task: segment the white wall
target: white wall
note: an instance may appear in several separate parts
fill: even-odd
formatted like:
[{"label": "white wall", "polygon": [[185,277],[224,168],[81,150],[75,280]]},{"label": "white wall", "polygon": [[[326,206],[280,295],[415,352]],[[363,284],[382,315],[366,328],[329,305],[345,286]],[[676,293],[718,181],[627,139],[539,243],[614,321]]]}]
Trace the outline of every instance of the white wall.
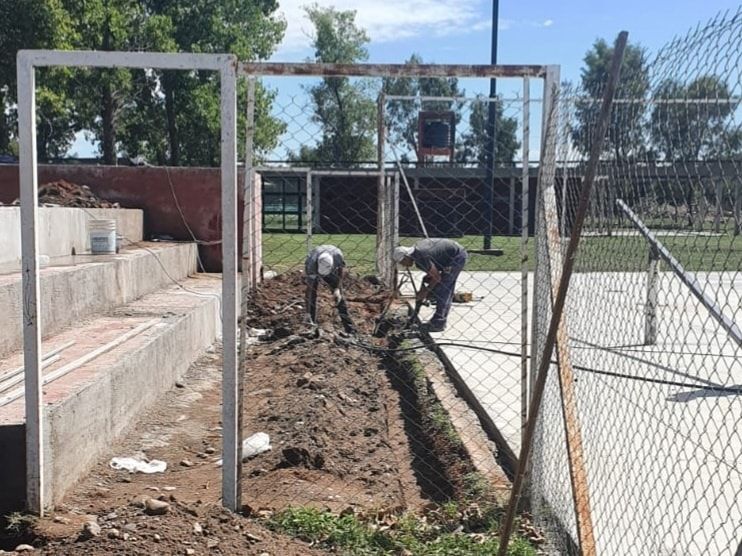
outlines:
[{"label": "white wall", "polygon": [[[117,234],[135,242],[143,240],[143,212],[138,209],[88,209],[57,207],[39,207],[37,230],[39,241],[39,254],[48,256],[53,264],[55,259],[71,255],[73,250],[78,254],[90,253],[88,221],[92,219],[115,219],[117,223]],[[20,207],[0,207],[0,270],[19,270],[21,261]]]}]

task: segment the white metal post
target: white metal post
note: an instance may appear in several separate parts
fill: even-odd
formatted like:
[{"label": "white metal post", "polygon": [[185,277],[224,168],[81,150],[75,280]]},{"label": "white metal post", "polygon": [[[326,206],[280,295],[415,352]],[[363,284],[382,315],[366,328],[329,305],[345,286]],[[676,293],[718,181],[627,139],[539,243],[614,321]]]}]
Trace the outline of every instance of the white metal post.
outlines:
[{"label": "white metal post", "polygon": [[528,371],[528,286],[529,262],[528,244],[529,234],[529,157],[530,113],[530,85],[529,78],[525,77],[523,81],[523,124],[522,147],[522,182],[521,205],[521,435],[525,432],[529,400]]},{"label": "white metal post", "polygon": [[222,315],[223,352],[222,403],[223,446],[222,501],[226,508],[236,512],[241,505],[241,452],[240,415],[241,381],[237,350],[237,195],[236,164],[237,160],[236,145],[236,57],[225,56],[220,70],[221,92],[221,198],[222,220]]},{"label": "white metal post", "polygon": [[246,127],[245,132],[245,158],[243,196],[243,230],[242,237],[243,241],[242,256],[242,295],[241,304],[244,308],[247,301],[247,293],[257,285],[257,274],[254,270],[256,249],[254,243],[257,239],[254,235],[255,218],[253,202],[254,198],[255,176],[253,153],[255,125],[254,121],[255,99],[255,77],[249,76],[247,81]]},{"label": "white metal post", "polygon": [[41,363],[41,329],[39,299],[40,295],[38,260],[38,239],[36,231],[38,197],[36,139],[35,94],[35,70],[31,59],[23,52],[19,52],[17,58],[18,124],[19,136],[19,173],[22,249],[23,314],[22,321],[25,380],[26,456],[26,504],[29,511],[42,516],[46,505],[44,458],[44,438]]}]

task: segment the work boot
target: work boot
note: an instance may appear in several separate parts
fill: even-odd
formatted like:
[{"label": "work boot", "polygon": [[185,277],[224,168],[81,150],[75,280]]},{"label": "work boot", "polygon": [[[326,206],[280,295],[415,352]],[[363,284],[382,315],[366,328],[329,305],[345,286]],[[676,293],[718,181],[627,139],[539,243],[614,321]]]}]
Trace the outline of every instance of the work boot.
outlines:
[{"label": "work boot", "polygon": [[423,325],[423,330],[429,333],[434,333],[443,332],[446,327],[446,322],[442,321],[429,321]]}]

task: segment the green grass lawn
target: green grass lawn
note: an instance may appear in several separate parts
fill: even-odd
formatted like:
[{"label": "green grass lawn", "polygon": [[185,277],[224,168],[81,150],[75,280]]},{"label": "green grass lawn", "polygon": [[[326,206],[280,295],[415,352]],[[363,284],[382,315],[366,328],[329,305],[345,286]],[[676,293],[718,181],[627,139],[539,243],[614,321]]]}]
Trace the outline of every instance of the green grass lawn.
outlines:
[{"label": "green grass lawn", "polygon": [[[660,235],[659,239],[689,271],[709,270],[742,271],[742,236],[705,236],[678,234],[674,235]],[[578,255],[578,271],[645,271],[649,245],[643,238],[636,236],[589,237],[582,238]],[[281,272],[302,267],[307,251],[306,235],[302,234],[263,233],[263,256],[266,270]],[[312,239],[313,247],[325,243],[336,245],[344,252],[347,264],[354,273],[363,275],[374,272],[376,237],[368,234],[315,234]],[[471,254],[466,270],[503,271],[520,271],[520,237],[496,236],[492,238],[492,248],[503,249],[503,255],[498,257],[476,254]],[[469,249],[482,249],[482,236],[465,236],[455,240]],[[529,267],[533,268],[535,240],[529,237]],[[418,238],[401,238],[402,245],[412,245]]]}]

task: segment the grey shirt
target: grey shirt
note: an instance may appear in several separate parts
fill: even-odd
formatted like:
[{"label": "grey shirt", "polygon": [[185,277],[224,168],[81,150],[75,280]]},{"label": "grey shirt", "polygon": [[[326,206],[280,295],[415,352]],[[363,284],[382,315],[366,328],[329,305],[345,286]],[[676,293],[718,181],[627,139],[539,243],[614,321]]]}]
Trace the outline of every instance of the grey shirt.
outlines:
[{"label": "grey shirt", "polygon": [[460,255],[466,253],[465,249],[459,244],[453,240],[442,238],[431,238],[418,241],[414,246],[414,250],[411,257],[417,267],[421,270],[428,272],[433,263],[439,271],[453,265],[455,259]]},{"label": "grey shirt", "polygon": [[334,267],[333,274],[340,268],[345,267],[344,257],[342,251],[334,245],[321,245],[311,250],[305,261],[305,273],[308,278],[318,278],[318,259],[321,254],[327,252],[331,253],[333,257]]}]

